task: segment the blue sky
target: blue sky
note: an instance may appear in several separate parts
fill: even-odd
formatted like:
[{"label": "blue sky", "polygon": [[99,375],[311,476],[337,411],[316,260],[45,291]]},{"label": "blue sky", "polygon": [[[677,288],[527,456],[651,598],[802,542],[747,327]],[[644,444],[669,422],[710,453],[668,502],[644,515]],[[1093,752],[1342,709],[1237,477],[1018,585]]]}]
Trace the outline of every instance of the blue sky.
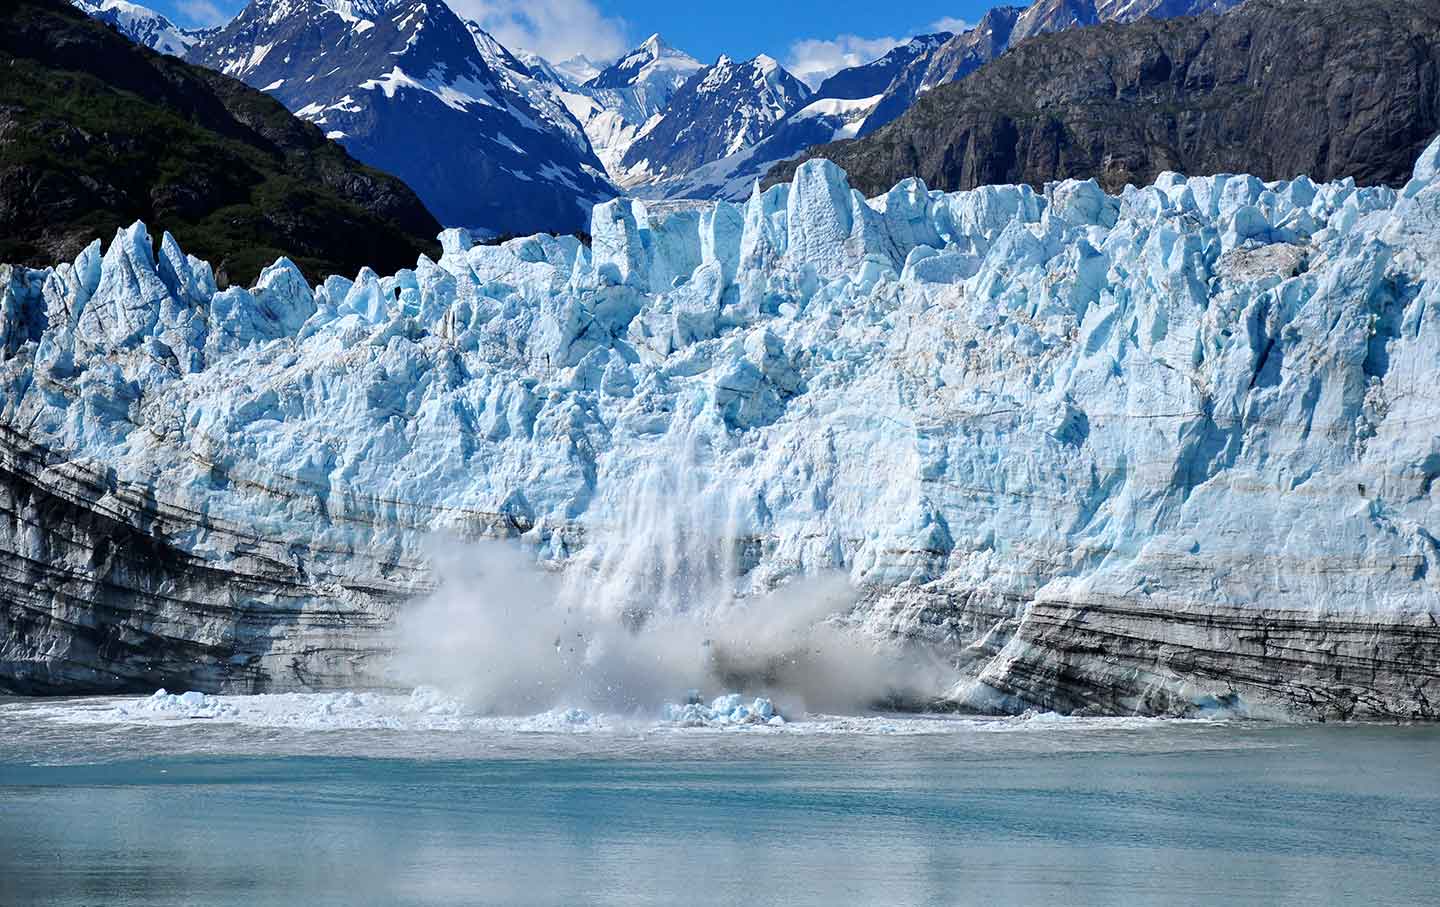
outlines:
[{"label": "blue sky", "polygon": [[[954,27],[957,22],[974,22],[996,0],[906,0],[896,4],[872,0],[448,0],[460,12],[480,21],[506,45],[517,45],[560,60],[580,51],[594,57],[614,56],[658,30],[672,44],[709,63],[722,52],[739,59],[766,52],[814,82],[829,69],[881,55],[894,41],[941,26]],[[150,0],[150,4],[183,25],[210,24],[225,19],[245,4],[240,0]]]}]

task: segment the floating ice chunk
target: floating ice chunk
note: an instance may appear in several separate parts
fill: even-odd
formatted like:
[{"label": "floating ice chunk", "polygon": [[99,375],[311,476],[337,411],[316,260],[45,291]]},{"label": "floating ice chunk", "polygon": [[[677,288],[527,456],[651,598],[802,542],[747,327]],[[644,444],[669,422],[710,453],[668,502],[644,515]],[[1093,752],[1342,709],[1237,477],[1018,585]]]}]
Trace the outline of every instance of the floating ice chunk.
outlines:
[{"label": "floating ice chunk", "polygon": [[166,719],[208,719],[233,718],[237,713],[235,707],[218,697],[210,696],[197,691],[188,691],[182,694],[173,694],[162,688],[149,697],[116,707],[115,717],[122,719],[138,716],[148,716]]},{"label": "floating ice chunk", "polygon": [[715,698],[711,704],[711,710],[716,713],[724,714],[728,714],[741,705],[743,698],[739,693],[731,693]]},{"label": "floating ice chunk", "polygon": [[714,698],[708,707],[702,702],[690,702],[684,705],[670,704],[663,707],[661,713],[664,722],[684,727],[727,727],[739,725],[760,725],[781,726],[774,720],[780,717],[771,701],[763,697],[758,697],[747,703],[739,692]]},{"label": "floating ice chunk", "polygon": [[562,722],[573,725],[589,724],[593,722],[594,718],[590,713],[582,709],[572,708],[561,712],[558,717]]}]

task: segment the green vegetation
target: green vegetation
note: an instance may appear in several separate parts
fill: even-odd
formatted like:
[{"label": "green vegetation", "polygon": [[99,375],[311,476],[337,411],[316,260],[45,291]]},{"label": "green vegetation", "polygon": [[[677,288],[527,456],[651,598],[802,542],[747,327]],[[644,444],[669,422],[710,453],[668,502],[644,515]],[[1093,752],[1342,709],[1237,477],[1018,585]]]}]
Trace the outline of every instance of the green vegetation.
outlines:
[{"label": "green vegetation", "polygon": [[109,241],[115,230],[138,219],[146,221],[155,237],[169,230],[187,251],[226,269],[232,282],[248,283],[275,258],[287,254],[313,281],[331,273],[353,274],[364,264],[390,270],[412,265],[420,252],[438,253],[434,238],[440,227],[408,188],[396,178],[359,164],[312,125],[299,121],[274,100],[229,78],[140,48],[57,0],[13,0],[0,17],[0,261],[41,265],[69,258],[96,237]]}]

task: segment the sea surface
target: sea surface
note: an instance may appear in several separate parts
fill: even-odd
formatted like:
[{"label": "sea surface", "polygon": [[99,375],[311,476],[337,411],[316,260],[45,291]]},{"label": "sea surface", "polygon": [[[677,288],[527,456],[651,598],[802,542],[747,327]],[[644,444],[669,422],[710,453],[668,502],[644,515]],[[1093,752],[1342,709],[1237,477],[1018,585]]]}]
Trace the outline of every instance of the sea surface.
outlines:
[{"label": "sea surface", "polygon": [[680,727],[638,716],[618,719],[572,711],[522,719],[488,719],[381,697],[295,696],[212,699],[199,708],[155,710],[139,699],[0,700],[0,905],[531,904],[1047,904],[1434,904],[1440,901],[1440,728],[1117,719],[798,716],[783,727]]}]

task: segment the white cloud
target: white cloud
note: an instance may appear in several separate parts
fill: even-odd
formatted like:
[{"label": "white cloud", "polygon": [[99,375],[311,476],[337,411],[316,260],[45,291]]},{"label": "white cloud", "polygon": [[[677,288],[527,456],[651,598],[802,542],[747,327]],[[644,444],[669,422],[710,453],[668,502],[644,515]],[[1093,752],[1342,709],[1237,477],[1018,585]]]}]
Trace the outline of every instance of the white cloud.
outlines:
[{"label": "white cloud", "polygon": [[973,24],[963,19],[947,16],[936,20],[926,27],[928,33],[950,32],[955,34],[959,34],[973,28]]},{"label": "white cloud", "polygon": [[803,39],[792,44],[784,65],[790,72],[813,88],[817,88],[826,78],[843,69],[863,64],[877,59],[905,40],[891,37],[867,38],[847,34],[831,39]]},{"label": "white cloud", "polygon": [[233,17],[224,12],[211,0],[179,0],[175,6],[183,25],[194,27],[208,27],[223,24],[229,21]]},{"label": "white cloud", "polygon": [[[792,73],[813,88],[817,88],[828,77],[843,69],[871,62],[881,57],[891,49],[909,40],[910,36],[902,38],[886,37],[866,38],[851,34],[845,34],[829,39],[804,39],[794,42],[789,49],[785,67]],[[974,26],[960,18],[946,16],[936,20],[914,34],[932,34],[942,32],[962,33]]]},{"label": "white cloud", "polygon": [[476,21],[510,50],[529,50],[558,63],[581,53],[594,60],[608,60],[616,58],[628,49],[628,29],[623,19],[605,16],[590,0],[447,0],[458,14]]}]

